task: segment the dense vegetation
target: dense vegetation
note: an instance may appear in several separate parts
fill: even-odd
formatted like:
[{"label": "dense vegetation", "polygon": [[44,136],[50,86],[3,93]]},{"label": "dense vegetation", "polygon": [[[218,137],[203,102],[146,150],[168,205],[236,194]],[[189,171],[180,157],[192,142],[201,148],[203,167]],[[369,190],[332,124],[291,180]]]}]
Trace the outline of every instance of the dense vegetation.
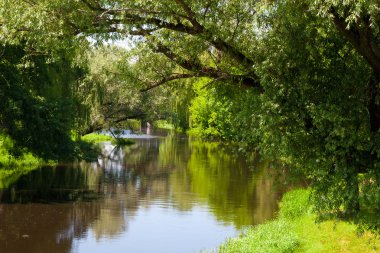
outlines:
[{"label": "dense vegetation", "polygon": [[[122,127],[126,119],[137,118],[147,121],[158,119],[170,119],[178,127],[202,136],[238,143],[245,149],[255,149],[290,166],[293,170],[303,173],[312,183],[312,197],[316,211],[323,216],[345,217],[364,222],[365,227],[377,230],[379,225],[376,215],[380,210],[380,132],[379,84],[380,80],[380,7],[377,0],[351,0],[219,1],[213,0],[113,1],[83,0],[25,1],[7,0],[0,4],[0,41],[4,49],[1,55],[0,130],[13,138],[17,147],[24,148],[44,158],[70,157],[75,147],[71,137],[114,126]],[[117,40],[126,46],[127,50],[112,47],[102,48],[99,44]]]},{"label": "dense vegetation", "polygon": [[22,44],[15,46],[2,44],[2,55],[0,64],[1,72],[0,101],[1,114],[0,115],[0,128],[3,133],[12,137],[14,141],[13,152],[16,156],[22,153],[22,148],[27,148],[39,156],[45,159],[67,157],[72,155],[73,144],[70,138],[70,132],[71,128],[75,123],[75,99],[72,95],[71,89],[76,78],[80,77],[80,70],[75,68],[70,68],[70,62],[63,58],[54,62],[46,63],[47,58],[43,55],[31,55],[27,53]]}]

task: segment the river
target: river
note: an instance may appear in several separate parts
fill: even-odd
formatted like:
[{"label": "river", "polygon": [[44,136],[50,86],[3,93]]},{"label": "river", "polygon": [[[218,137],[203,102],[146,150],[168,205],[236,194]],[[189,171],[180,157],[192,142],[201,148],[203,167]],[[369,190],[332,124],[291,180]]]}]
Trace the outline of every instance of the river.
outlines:
[{"label": "river", "polygon": [[135,144],[120,149],[108,143],[103,144],[103,157],[93,164],[83,162],[74,164],[40,168],[20,177],[17,181],[10,183],[8,188],[0,190],[0,252],[13,253],[35,253],[39,252],[56,253],[118,252],[147,253],[157,252],[172,253],[189,253],[214,249],[227,238],[236,236],[245,226],[263,223],[275,215],[278,201],[286,187],[275,187],[275,183],[269,163],[260,161],[255,155],[246,156],[239,154],[236,149],[218,144],[192,140],[186,137],[169,134],[170,135],[135,139]]}]

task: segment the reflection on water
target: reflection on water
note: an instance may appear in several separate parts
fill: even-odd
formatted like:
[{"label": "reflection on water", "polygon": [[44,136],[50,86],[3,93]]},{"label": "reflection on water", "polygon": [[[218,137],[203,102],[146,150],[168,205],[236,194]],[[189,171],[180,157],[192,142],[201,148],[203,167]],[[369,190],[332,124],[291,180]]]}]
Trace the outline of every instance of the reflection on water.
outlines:
[{"label": "reflection on water", "polygon": [[105,143],[102,159],[95,163],[84,163],[53,168],[42,168],[22,177],[15,183],[0,192],[0,252],[178,252],[197,252],[202,249],[213,248],[220,244],[226,237],[235,236],[243,226],[261,223],[273,216],[281,193],[284,189],[273,187],[274,179],[268,174],[268,164],[246,157],[241,157],[230,148],[224,148],[215,143],[206,143],[181,137],[168,136],[164,138],[136,139],[136,144],[121,149]]}]

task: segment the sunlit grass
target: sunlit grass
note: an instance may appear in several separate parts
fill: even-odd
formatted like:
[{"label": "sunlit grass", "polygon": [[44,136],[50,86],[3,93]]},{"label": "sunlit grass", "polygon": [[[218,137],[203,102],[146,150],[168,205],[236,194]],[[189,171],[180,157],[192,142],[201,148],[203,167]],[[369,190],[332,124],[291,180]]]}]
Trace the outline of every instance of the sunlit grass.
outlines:
[{"label": "sunlit grass", "polygon": [[357,233],[357,229],[356,225],[341,221],[327,221],[320,223],[315,223],[316,216],[312,214],[308,214],[297,219],[295,223],[294,230],[299,236],[300,247],[294,252],[307,252],[312,253],[327,252],[379,252],[380,240],[374,234],[367,232],[360,236]]},{"label": "sunlit grass", "polygon": [[108,135],[106,135],[98,133],[91,133],[86,135],[85,135],[81,137],[81,140],[87,142],[97,143],[101,142],[112,141],[114,138],[112,136]]},{"label": "sunlit grass", "polygon": [[294,252],[300,244],[299,239],[297,235],[294,231],[293,224],[287,220],[283,219],[277,219],[279,220],[274,220],[268,223],[247,229],[241,237],[229,239],[225,244],[220,247],[219,252],[225,252],[244,253],[251,252],[258,253],[265,252],[269,253],[286,252]]},{"label": "sunlit grass", "polygon": [[227,240],[224,244],[220,246],[217,252],[224,253],[283,252],[307,252],[311,253],[328,252],[380,252],[380,238],[370,232],[366,232],[359,236],[357,232],[357,226],[344,221],[333,220],[316,223],[316,215],[312,213],[309,201],[309,190],[294,190],[284,195],[280,205],[280,209],[278,218],[265,224],[248,228],[240,237]]}]

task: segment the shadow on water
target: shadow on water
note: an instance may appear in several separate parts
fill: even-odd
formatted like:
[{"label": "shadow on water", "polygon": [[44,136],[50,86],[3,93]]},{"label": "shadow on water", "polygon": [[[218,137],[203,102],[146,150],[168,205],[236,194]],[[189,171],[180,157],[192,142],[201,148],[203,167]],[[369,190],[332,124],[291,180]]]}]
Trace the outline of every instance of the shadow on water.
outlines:
[{"label": "shadow on water", "polygon": [[[215,247],[226,237],[235,235],[239,229],[247,225],[259,224],[273,217],[277,209],[277,202],[288,186],[274,187],[274,179],[268,163],[262,162],[255,156],[249,157],[240,155],[232,148],[170,135],[164,138],[136,139],[136,144],[118,149],[109,143],[104,144],[102,157],[95,163],[80,163],[68,166],[60,166],[53,168],[41,168],[21,177],[7,188],[0,191],[0,252],[86,252],[90,249],[94,252],[102,252],[102,246],[108,246],[114,252],[124,252],[128,249],[132,252],[152,252],[160,248],[165,248],[164,252],[193,252],[205,248]],[[166,235],[171,244],[165,243]],[[205,231],[205,235],[200,234],[200,230]],[[145,242],[149,239],[149,246]]]}]

